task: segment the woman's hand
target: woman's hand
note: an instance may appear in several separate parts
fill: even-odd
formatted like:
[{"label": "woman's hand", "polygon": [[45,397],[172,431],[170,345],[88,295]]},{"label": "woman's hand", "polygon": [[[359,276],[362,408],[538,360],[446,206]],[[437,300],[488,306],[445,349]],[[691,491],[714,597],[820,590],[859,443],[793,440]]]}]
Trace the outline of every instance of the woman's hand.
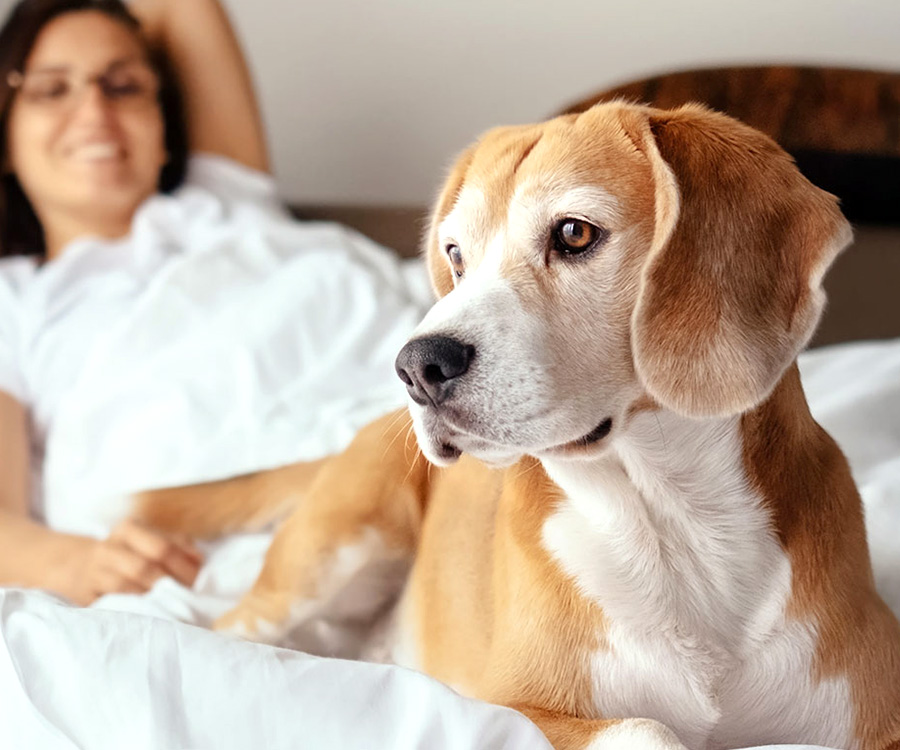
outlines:
[{"label": "woman's hand", "polygon": [[78,538],[72,557],[64,570],[60,584],[55,588],[79,605],[87,605],[102,595],[110,593],[142,593],[150,589],[159,578],[168,575],[186,586],[192,586],[202,563],[202,554],[186,539],[163,534],[132,520],[126,520],[119,524],[105,540]]},{"label": "woman's hand", "polygon": [[0,585],[14,585],[48,589],[65,596],[80,605],[86,605],[106,593],[147,591],[161,576],[168,575],[186,586],[192,585],[202,563],[202,556],[187,538],[162,533],[131,519],[121,522],[104,541],[52,530],[28,516],[29,477],[28,420],[25,406],[0,390],[0,444],[4,447],[0,460]]},{"label": "woman's hand", "polygon": [[189,151],[215,154],[227,157],[258,171],[269,172],[269,165],[264,128],[250,72],[228,15],[219,0],[131,0],[128,7],[138,19],[150,44],[161,49],[173,67],[182,91],[185,110]]}]

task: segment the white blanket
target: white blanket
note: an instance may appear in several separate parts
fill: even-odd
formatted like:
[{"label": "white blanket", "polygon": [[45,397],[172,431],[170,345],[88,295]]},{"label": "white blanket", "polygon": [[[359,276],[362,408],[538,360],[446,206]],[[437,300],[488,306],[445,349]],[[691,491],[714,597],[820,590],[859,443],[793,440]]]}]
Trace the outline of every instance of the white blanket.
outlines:
[{"label": "white blanket", "polygon": [[74,386],[60,403],[47,443],[44,473],[44,515],[53,528],[92,535],[104,535],[125,510],[119,501],[132,491],[215,479],[320,456],[342,449],[362,425],[405,402],[405,392],[392,367],[397,352],[430,303],[430,290],[420,263],[404,262],[363,236],[337,225],[282,222],[246,230],[243,242],[208,240],[201,248],[169,259],[129,311],[107,332],[100,334]]},{"label": "white blanket", "polygon": [[321,659],[297,652],[230,640],[198,628],[126,613],[71,609],[38,592],[0,591],[0,746],[9,750],[174,750],[184,748],[211,750],[285,749],[360,750],[545,750],[549,747],[538,729],[515,711],[463,698],[441,684],[418,673],[390,666]]},{"label": "white blanket", "polygon": [[[47,455],[47,515],[59,528],[102,535],[122,509],[126,493],[146,487],[193,482],[322,455],[341,449],[360,425],[404,402],[403,388],[392,369],[392,359],[428,302],[422,267],[404,266],[357,235],[325,225],[312,227],[303,249],[278,245],[263,252],[198,253],[175,262],[131,315],[96,349],[87,371],[59,418]],[[208,546],[208,561],[192,591],[164,578],[145,596],[107,596],[90,609],[78,610],[37,592],[0,591],[0,748],[336,748],[458,750],[470,748],[547,748],[536,728],[515,712],[464,699],[432,680],[401,669],[324,659],[232,640],[183,623],[205,624],[233,605],[257,574],[270,535],[253,533]],[[896,613],[900,609],[900,400],[900,341],[839,347],[806,355],[801,365],[814,413],[847,451],[867,504],[870,539],[878,584]]]}]

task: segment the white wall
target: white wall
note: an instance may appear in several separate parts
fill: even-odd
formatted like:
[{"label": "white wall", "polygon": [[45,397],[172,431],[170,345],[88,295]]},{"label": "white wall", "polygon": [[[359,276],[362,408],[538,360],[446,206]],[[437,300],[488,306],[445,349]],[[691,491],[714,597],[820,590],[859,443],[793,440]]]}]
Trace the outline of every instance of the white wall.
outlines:
[{"label": "white wall", "polygon": [[601,87],[676,68],[735,62],[795,62],[900,69],[900,0],[580,0],[224,0],[244,42],[258,84],[278,178],[288,199],[305,202],[422,204],[429,202],[452,156],[480,132],[492,125],[536,120]]},{"label": "white wall", "polygon": [[[276,173],[286,200],[310,203],[422,204],[429,203],[453,156],[482,131],[494,125],[537,120],[601,88],[661,72],[713,64],[793,62],[900,70],[900,0],[223,0],[236,26],[257,82]],[[14,0],[0,0],[3,15]]]}]

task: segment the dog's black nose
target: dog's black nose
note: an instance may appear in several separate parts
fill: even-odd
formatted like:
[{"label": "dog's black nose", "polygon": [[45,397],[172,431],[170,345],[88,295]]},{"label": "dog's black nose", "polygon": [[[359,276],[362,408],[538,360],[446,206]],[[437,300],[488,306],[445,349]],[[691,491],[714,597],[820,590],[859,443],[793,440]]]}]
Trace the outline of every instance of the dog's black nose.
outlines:
[{"label": "dog's black nose", "polygon": [[400,351],[395,362],[395,368],[399,377],[403,380],[412,399],[420,405],[430,404],[436,406],[447,400],[451,394],[455,380],[466,373],[475,354],[475,348],[446,336],[435,336],[410,340]]}]

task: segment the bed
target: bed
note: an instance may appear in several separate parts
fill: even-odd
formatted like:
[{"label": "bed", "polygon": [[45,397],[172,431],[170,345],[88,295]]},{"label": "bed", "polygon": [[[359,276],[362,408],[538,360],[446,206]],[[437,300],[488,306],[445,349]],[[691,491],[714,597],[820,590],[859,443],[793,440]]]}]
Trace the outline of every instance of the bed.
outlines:
[{"label": "bed", "polygon": [[[363,423],[404,403],[405,394],[392,369],[393,356],[431,301],[423,266],[364,237],[365,233],[409,257],[419,240],[424,209],[297,207],[305,223],[285,220],[283,237],[256,238],[230,256],[198,254],[176,261],[96,351],[89,377],[80,383],[48,450],[45,477],[49,518],[62,529],[99,534],[122,509],[130,491],[201,481],[340,451]],[[0,589],[0,748],[423,748],[441,750],[549,748],[539,731],[515,711],[463,698],[432,679],[400,668],[341,660],[323,636],[318,650],[329,658],[228,639],[205,628],[252,583],[271,535],[265,530],[207,544],[207,564],[191,591],[163,578],[146,596],[106,596],[89,609],[76,609],[44,592]],[[831,306],[800,369],[814,414],[845,449],[864,499],[878,589],[900,617],[900,316],[900,188],[900,76],[874,72],[787,68],[742,68],[672,74],[602,92],[570,107],[573,112],[595,101],[623,96],[666,106],[696,98],[743,118],[779,138],[812,178],[841,195],[858,237],[827,278]],[[224,293],[197,299],[211,273]],[[268,355],[277,348],[294,353],[276,367]],[[172,319],[172,306],[189,314]]]}]

